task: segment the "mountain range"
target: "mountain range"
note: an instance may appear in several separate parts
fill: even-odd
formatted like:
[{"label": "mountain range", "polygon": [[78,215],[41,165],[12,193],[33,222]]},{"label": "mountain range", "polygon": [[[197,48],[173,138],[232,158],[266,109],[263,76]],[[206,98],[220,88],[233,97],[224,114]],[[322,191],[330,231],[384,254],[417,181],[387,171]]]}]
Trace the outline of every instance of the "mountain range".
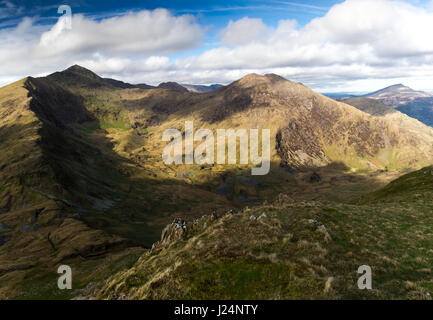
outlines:
[{"label": "mountain range", "polygon": [[[394,228],[399,222],[416,217],[418,230],[428,238],[431,207],[429,166],[433,163],[433,128],[373,99],[336,101],[313,91],[300,83],[290,81],[274,74],[261,75],[250,74],[226,86],[199,87],[167,82],[155,87],[143,84],[137,85],[100,77],[91,71],[77,65],[41,78],[28,77],[0,89],[0,169],[0,298],[71,298],[79,296],[90,298],[247,298],[251,292],[263,293],[253,298],[352,297],[355,293],[343,284],[351,276],[343,272],[348,265],[338,265],[338,258],[350,261],[351,268],[360,258],[348,259],[362,248],[350,245],[362,239],[362,229],[373,218],[369,235],[382,246],[370,249],[379,257],[399,259],[398,250],[420,250],[418,239],[406,230]],[[173,128],[184,132],[185,121],[194,121],[195,129],[271,129],[271,171],[267,176],[250,176],[251,165],[164,165],[161,155],[166,143],[161,140],[164,131]],[[392,204],[397,216],[390,216],[388,193],[400,199],[401,193],[383,191],[367,196],[368,191],[379,190],[401,174],[428,167],[411,175],[426,177],[424,187],[408,190],[415,200],[406,205]],[[72,265],[74,272],[74,290],[68,292],[56,290],[56,267],[60,264]],[[410,241],[389,256],[383,234],[403,232]],[[377,297],[401,297],[398,286],[385,277]],[[421,270],[431,261],[423,250],[421,261],[399,260],[395,273],[404,268],[404,263],[416,263]],[[276,286],[267,290],[251,280],[258,278],[266,278]],[[191,270],[198,270],[200,278],[190,278]],[[379,267],[385,269],[390,265],[385,258]],[[419,280],[410,292],[423,286]],[[407,280],[421,279],[417,273]],[[331,277],[339,284],[333,288]],[[211,275],[218,275],[212,285]],[[291,271],[281,276],[282,269]],[[343,230],[355,231],[352,236]]]}]

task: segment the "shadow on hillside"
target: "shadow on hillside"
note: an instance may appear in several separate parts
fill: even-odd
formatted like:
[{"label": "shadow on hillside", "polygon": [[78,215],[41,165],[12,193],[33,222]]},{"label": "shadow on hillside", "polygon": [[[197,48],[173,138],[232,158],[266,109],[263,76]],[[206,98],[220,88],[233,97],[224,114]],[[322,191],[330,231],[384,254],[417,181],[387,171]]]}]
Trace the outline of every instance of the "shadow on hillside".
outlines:
[{"label": "shadow on hillside", "polygon": [[287,195],[295,201],[330,201],[345,202],[379,188],[386,184],[383,178],[386,172],[356,174],[351,172],[343,163],[332,163],[323,167],[306,167],[294,169],[284,168],[277,162],[272,162],[270,174],[263,176],[252,176],[250,168],[240,167],[233,168],[227,167],[223,170],[214,170],[216,166],[186,166],[172,178],[156,179],[142,179],[134,180],[133,184],[140,185],[144,183],[152,186],[149,196],[150,200],[149,216],[155,217],[153,226],[159,230],[176,218],[188,219],[215,213],[219,215],[224,213],[231,209],[238,210],[246,206],[252,206],[274,201],[282,193]]},{"label": "shadow on hillside", "polygon": [[[56,192],[56,197],[66,199],[79,214],[80,218],[91,227],[128,238],[136,244],[148,247],[159,238],[163,228],[175,218],[182,218],[186,219],[215,213],[221,214],[231,209],[239,210],[244,207],[272,201],[281,193],[286,194],[296,201],[322,200],[331,201],[346,201],[378,188],[384,184],[375,174],[354,174],[342,163],[332,163],[323,167],[284,168],[277,162],[272,162],[270,174],[263,176],[251,176],[251,168],[236,166],[200,166],[194,165],[162,170],[155,173],[145,167],[145,161],[140,163],[121,156],[114,151],[114,147],[106,132],[95,122],[95,129],[98,133],[91,136],[84,132],[70,133],[45,121],[40,133],[42,137],[40,143],[45,159],[53,170],[55,187],[40,191],[48,193]],[[167,175],[171,171],[177,174]]]}]

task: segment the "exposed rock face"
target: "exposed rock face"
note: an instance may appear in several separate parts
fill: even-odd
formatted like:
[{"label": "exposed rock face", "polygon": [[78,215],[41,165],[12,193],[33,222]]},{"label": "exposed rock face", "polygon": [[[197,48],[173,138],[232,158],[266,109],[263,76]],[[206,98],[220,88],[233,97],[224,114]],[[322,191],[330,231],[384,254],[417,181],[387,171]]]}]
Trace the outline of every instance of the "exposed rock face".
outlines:
[{"label": "exposed rock face", "polygon": [[328,162],[329,160],[324,153],[320,144],[319,143],[319,138],[318,133],[313,130],[310,126],[296,120],[292,120],[288,126],[277,133],[276,138],[276,148],[280,157],[281,157],[283,163],[290,164],[289,166],[298,167],[306,166],[310,167]]}]

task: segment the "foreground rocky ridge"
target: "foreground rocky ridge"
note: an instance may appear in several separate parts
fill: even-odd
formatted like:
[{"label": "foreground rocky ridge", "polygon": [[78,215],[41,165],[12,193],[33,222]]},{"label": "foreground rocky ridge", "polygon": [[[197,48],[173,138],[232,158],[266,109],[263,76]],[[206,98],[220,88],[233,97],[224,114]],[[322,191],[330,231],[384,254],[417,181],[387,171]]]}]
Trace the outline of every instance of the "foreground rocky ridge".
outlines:
[{"label": "foreground rocky ridge", "polygon": [[[87,298],[120,299],[422,299],[431,300],[433,285],[432,269],[433,219],[433,166],[400,178],[384,189],[358,200],[356,204],[341,204],[329,202],[294,202],[289,196],[281,194],[274,203],[244,209],[238,213],[231,211],[221,216],[209,215],[187,222],[176,220],[164,230],[161,240],[142,256],[133,267],[106,280],[100,288],[88,293]],[[362,265],[370,265],[373,271],[373,290],[359,290],[357,286],[357,268]],[[396,192],[400,188],[404,188],[405,194]]]}]

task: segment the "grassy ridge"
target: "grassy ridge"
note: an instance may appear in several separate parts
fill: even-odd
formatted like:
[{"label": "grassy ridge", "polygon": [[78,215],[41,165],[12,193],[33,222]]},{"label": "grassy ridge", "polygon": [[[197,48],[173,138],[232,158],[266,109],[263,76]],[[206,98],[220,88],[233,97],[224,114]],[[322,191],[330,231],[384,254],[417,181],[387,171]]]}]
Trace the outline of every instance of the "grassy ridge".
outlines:
[{"label": "grassy ridge", "polygon": [[375,192],[362,197],[361,200],[357,200],[353,202],[359,203],[382,202],[398,201],[399,202],[413,202],[427,200],[431,195],[433,183],[433,167],[430,166],[403,176],[395,180],[385,187]]},{"label": "grassy ridge", "polygon": [[[420,188],[411,189],[411,181],[418,175],[431,175],[431,167],[405,176],[376,194],[381,194],[387,188],[387,198],[397,196],[400,191],[393,186],[408,183],[405,196],[408,200],[403,206],[395,202],[381,204],[365,202],[361,205],[341,204],[326,202],[294,202],[282,194],[276,203],[251,208],[234,215],[229,213],[217,219],[210,216],[188,222],[185,232],[175,224],[169,226],[160,241],[129,270],[111,277],[102,289],[92,293],[96,298],[157,299],[364,299],[431,299],[433,288],[432,266],[433,230],[433,191],[431,177],[425,181],[423,197],[415,197]],[[365,291],[357,289],[357,268],[362,265],[370,265],[373,271],[373,290]]]}]

